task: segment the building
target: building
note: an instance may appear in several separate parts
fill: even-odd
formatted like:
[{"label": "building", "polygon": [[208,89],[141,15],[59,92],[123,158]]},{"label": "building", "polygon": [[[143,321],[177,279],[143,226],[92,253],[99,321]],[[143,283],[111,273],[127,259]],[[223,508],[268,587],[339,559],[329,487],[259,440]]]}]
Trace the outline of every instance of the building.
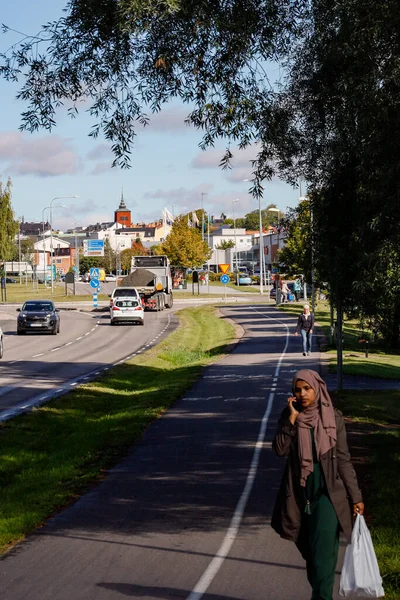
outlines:
[{"label": "building", "polygon": [[123,191],[121,194],[121,199],[119,207],[114,213],[114,222],[119,224],[125,227],[130,227],[132,223],[131,215],[131,211],[127,208],[123,196]]}]

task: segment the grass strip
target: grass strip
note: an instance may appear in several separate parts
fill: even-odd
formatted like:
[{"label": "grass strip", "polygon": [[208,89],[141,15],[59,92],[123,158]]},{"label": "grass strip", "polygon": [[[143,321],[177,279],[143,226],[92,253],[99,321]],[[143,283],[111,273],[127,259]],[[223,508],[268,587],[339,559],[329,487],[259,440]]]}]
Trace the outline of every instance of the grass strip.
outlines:
[{"label": "grass strip", "polygon": [[[398,380],[400,376],[400,353],[388,353],[380,341],[370,343],[368,359],[365,355],[365,346],[358,341],[370,333],[360,330],[357,320],[352,320],[345,318],[343,326],[343,372],[348,375],[363,376],[378,378]],[[329,340],[330,322],[330,316],[329,305],[327,301],[320,301],[315,312],[315,319],[322,329],[327,340]],[[280,310],[297,317],[303,311],[303,303],[279,305]],[[330,372],[337,373],[337,359],[336,350],[332,348],[327,348]]]},{"label": "grass strip", "polygon": [[[21,303],[21,304],[27,300],[34,299],[42,300],[45,299],[51,299],[56,302],[70,302],[93,301],[93,296],[91,293],[85,294],[76,294],[75,297],[72,293],[72,285],[68,286],[69,291],[68,295],[65,295],[65,284],[55,284],[53,294],[49,285],[45,288],[44,284],[39,284],[37,288],[32,288],[32,284],[28,284],[28,285],[16,283],[17,284],[8,284],[6,289],[7,297],[7,303],[0,303],[0,304],[17,303]],[[107,294],[98,294],[98,300],[110,300]]]},{"label": "grass strip", "polygon": [[369,391],[365,392],[346,391],[334,403],[341,409],[346,417],[349,443],[365,500],[367,521],[371,531],[383,581],[386,600],[398,600],[400,596],[400,417],[400,391]]},{"label": "grass strip", "polygon": [[75,499],[103,475],[104,470],[117,463],[121,458],[141,437],[146,428],[190,387],[201,374],[203,367],[222,356],[235,335],[234,327],[225,319],[220,319],[214,307],[206,306],[179,311],[180,327],[155,348],[124,364],[113,368],[102,378],[81,386],[72,392],[24,415],[0,424],[0,549],[1,553],[39,526],[50,516]]}]

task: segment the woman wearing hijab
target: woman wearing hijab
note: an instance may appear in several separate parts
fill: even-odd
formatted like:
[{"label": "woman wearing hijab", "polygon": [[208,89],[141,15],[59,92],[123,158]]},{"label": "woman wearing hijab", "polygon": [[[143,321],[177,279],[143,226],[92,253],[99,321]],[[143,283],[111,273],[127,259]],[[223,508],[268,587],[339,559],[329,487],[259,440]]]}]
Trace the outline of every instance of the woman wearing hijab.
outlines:
[{"label": "woman wearing hijab", "polygon": [[271,525],[283,538],[294,541],[306,562],[308,580],[312,588],[312,600],[332,600],[333,587],[339,547],[339,531],[343,532],[350,542],[354,515],[363,514],[364,506],[348,450],[343,414],[334,408],[325,383],[316,371],[302,370],[297,372],[293,380],[293,396],[288,398],[287,405],[281,415],[273,444],[276,454],[288,458],[274,510]]}]

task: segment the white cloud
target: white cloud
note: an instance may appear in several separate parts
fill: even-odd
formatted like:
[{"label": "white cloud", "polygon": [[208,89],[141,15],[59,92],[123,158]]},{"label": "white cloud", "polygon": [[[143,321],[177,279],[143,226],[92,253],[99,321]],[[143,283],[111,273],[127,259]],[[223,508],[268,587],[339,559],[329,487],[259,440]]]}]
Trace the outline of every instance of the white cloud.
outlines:
[{"label": "white cloud", "polygon": [[50,177],[62,175],[70,175],[79,172],[82,168],[82,163],[79,157],[72,147],[69,140],[54,135],[46,137],[36,138],[32,137],[20,132],[0,132],[0,162],[5,163],[5,168],[10,174],[27,175],[35,175],[41,177]]},{"label": "white cloud", "polygon": [[106,158],[111,161],[113,160],[113,156],[109,145],[105,144],[98,144],[92,149],[87,153],[87,158],[90,160],[96,160]]},{"label": "white cloud", "polygon": [[[177,207],[184,209],[191,210],[201,207],[201,193],[208,194],[212,187],[210,184],[203,184],[190,189],[182,187],[169,190],[160,189],[150,192],[146,192],[143,197],[150,200],[162,200],[166,206],[171,206],[172,204]],[[207,195],[204,198],[204,205],[207,201]]]},{"label": "white cloud", "polygon": [[184,123],[190,111],[180,107],[173,107],[171,108],[164,108],[158,113],[148,115],[149,119],[148,125],[144,128],[139,125],[139,129],[152,133],[153,132],[166,132],[189,131],[190,127]]},{"label": "white cloud", "polygon": [[[233,169],[245,169],[247,174],[251,174],[251,161],[256,159],[259,148],[259,144],[254,144],[242,150],[235,148],[231,149],[233,156],[231,162]],[[215,168],[222,169],[219,165],[224,155],[225,151],[224,149],[219,149],[213,148],[199,153],[191,162],[191,166],[194,168],[203,169]]]}]

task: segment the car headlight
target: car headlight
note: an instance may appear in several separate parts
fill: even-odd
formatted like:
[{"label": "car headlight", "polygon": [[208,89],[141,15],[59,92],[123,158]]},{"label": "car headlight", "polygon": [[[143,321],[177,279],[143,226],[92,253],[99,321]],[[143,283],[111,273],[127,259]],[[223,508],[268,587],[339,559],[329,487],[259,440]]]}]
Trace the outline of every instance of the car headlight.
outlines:
[{"label": "car headlight", "polygon": [[27,314],[25,313],[20,313],[20,317],[25,318],[26,318]]}]

